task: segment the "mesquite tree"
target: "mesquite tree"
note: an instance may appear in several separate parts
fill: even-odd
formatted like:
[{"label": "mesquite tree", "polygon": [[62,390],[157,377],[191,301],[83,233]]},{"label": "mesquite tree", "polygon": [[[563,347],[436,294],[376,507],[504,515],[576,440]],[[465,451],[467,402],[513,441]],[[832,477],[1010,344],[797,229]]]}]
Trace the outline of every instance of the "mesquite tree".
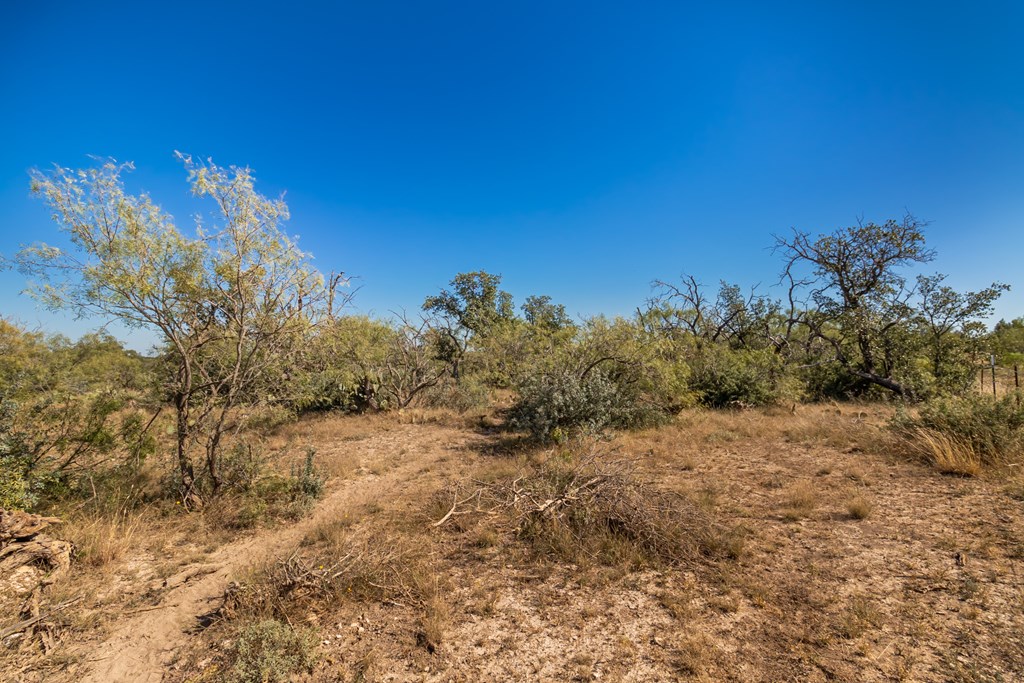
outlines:
[{"label": "mesquite tree", "polygon": [[881,225],[870,223],[840,229],[817,237],[795,230],[789,238],[776,237],[776,248],[785,259],[783,278],[809,294],[806,305],[794,311],[795,320],[805,327],[811,340],[820,340],[831,350],[834,359],[848,372],[863,381],[880,386],[902,396],[908,395],[909,386],[898,376],[897,367],[908,355],[903,338],[915,312],[911,303],[914,293],[903,272],[906,267],[931,261],[935,254],[925,246],[923,223],[908,215],[902,221],[890,220]]},{"label": "mesquite tree", "polygon": [[485,337],[497,327],[514,319],[512,295],[500,289],[501,276],[478,271],[458,274],[450,282],[451,290],[442,290],[439,294],[427,297],[422,306],[423,311],[434,317],[433,327],[438,333],[437,352],[438,358],[449,364],[452,377],[457,383],[460,378],[461,364],[474,338]]},{"label": "mesquite tree", "polygon": [[203,449],[205,473],[214,492],[223,484],[219,466],[221,441],[226,432],[239,428],[235,408],[271,389],[290,353],[316,325],[332,313],[334,286],[344,281],[332,277],[328,283],[280,227],[289,218],[286,203],[259,195],[249,168],[224,168],[179,154],[195,196],[213,199],[217,210],[209,224],[198,220],[193,236],[187,236],[147,194],[127,194],[120,175],[133,166],[108,161],[92,169],[71,170],[60,167],[32,174],[32,190],[52,207],[54,219],[74,248],[69,250],[41,244],[22,249],[17,258],[23,271],[41,279],[28,290],[52,308],[67,309],[79,315],[98,315],[157,332],[172,371],[166,387],[176,415],[176,451],[182,498],[188,506],[199,502],[192,451],[197,445]]}]

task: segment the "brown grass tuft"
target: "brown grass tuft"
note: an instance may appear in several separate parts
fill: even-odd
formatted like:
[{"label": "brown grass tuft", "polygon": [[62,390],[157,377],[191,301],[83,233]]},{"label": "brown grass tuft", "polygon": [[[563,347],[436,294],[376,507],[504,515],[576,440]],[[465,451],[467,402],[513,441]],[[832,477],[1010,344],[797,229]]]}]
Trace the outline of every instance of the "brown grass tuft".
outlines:
[{"label": "brown grass tuft", "polygon": [[846,502],[846,508],[850,518],[857,520],[863,520],[870,516],[873,510],[874,506],[873,502],[866,496],[862,493],[856,492],[850,495]]},{"label": "brown grass tuft", "polygon": [[811,516],[818,506],[818,492],[810,481],[802,481],[790,486],[784,493],[782,514],[785,521],[794,521]]},{"label": "brown grass tuft", "polygon": [[123,512],[112,516],[95,514],[68,521],[61,534],[74,544],[77,561],[88,566],[102,567],[117,561],[136,545],[136,535],[140,528],[142,521],[142,515]]},{"label": "brown grass tuft", "polygon": [[925,427],[918,426],[910,429],[908,436],[911,448],[928,461],[942,473],[976,477],[983,468],[982,458],[975,450],[971,443],[949,434]]}]

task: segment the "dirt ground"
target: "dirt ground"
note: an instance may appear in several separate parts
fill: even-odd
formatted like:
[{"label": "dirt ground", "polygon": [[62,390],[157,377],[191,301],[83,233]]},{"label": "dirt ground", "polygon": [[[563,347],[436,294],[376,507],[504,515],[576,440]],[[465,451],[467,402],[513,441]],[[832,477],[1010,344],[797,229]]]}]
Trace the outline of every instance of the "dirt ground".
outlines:
[{"label": "dirt ground", "polygon": [[456,497],[484,478],[501,476],[535,454],[483,420],[428,420],[423,416],[318,418],[287,427],[288,437],[311,441],[331,475],[325,495],[301,521],[243,532],[174,528],[176,517],[140,521],[137,549],[100,568],[77,568],[52,597],[53,602],[81,597],[44,652],[8,652],[0,662],[0,679],[12,681],[222,681],[229,667],[237,619],[222,608],[234,582],[244,585],[259,571],[309,548],[332,529],[343,528],[346,539],[368,538],[364,553],[414,547],[420,604],[398,597],[341,596],[314,602],[288,619],[316,633],[316,666],[296,681],[676,681],[1008,681],[1024,679],[1024,490],[1013,471],[968,478],[949,477],[895,454],[883,425],[890,414],[881,407],[822,406],[780,410],[687,413],[668,427],[620,436],[596,446],[610,458],[629,456],[637,465],[636,475],[658,489],[684,492],[744,540],[733,556],[659,566],[571,563],[529,552],[484,515],[457,517],[435,527]]}]

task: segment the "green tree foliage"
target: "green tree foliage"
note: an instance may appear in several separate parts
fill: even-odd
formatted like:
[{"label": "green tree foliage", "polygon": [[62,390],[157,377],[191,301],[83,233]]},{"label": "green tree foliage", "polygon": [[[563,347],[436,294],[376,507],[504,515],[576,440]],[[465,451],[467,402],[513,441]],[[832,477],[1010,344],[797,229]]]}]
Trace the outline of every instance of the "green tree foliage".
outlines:
[{"label": "green tree foliage", "polygon": [[901,221],[862,224],[817,236],[796,230],[790,238],[776,238],[776,251],[785,258],[781,284],[787,285],[784,300],[775,299],[722,281],[717,293],[711,293],[692,276],[684,276],[678,284],[656,281],[657,292],[640,318],[647,329],[671,341],[676,353],[686,357],[691,370],[691,387],[705,405],[758,404],[803,396],[826,397],[882,391],[917,400],[939,392],[961,392],[969,384],[984,327],[980,320],[991,313],[994,302],[1007,287],[998,283],[977,292],[960,293],[945,285],[943,275],[919,276],[915,285],[907,280],[906,269],[933,259],[933,252],[925,247],[922,223],[908,215]]},{"label": "green tree foliage", "polygon": [[690,359],[691,374],[689,386],[701,404],[710,407],[742,407],[770,405],[785,399],[798,399],[799,394],[788,377],[781,356],[771,349],[734,349],[721,345],[699,349]]},{"label": "green tree foliage", "polygon": [[986,340],[993,353],[997,354],[999,363],[1005,366],[1017,364],[1024,364],[1024,316],[1010,321],[1001,320],[996,323],[992,332]]},{"label": "green tree foliage", "polygon": [[462,362],[474,339],[486,337],[498,327],[513,320],[514,314],[512,295],[500,289],[501,276],[479,271],[457,274],[450,283],[451,289],[444,289],[439,294],[427,297],[422,306],[423,311],[434,317],[433,328],[439,333],[436,341],[438,358],[449,364],[453,379],[459,381]]},{"label": "green tree foliage", "polygon": [[133,352],[125,351],[117,341],[105,334],[90,334],[73,343],[62,337],[49,337],[25,331],[0,318],[0,507],[25,509],[33,506],[44,491],[73,484],[72,479],[80,474],[92,476],[100,464],[136,470],[155,445],[147,428],[151,421],[136,405],[150,403],[145,387],[151,382],[146,361]]},{"label": "green tree foliage", "polygon": [[339,317],[321,327],[302,355],[297,405],[301,409],[339,408],[353,411],[399,409],[407,407],[425,391],[437,385],[446,373],[447,366],[436,358],[436,333],[423,321],[416,322],[404,317],[391,321],[381,321],[362,316]]},{"label": "green tree foliage", "polygon": [[803,307],[791,310],[792,320],[806,330],[808,345],[816,344],[849,374],[867,383],[876,385],[901,396],[911,396],[914,390],[907,377],[915,349],[906,344],[915,340],[905,333],[915,313],[910,301],[914,290],[908,286],[904,270],[907,266],[929,262],[935,256],[925,245],[923,223],[908,215],[902,221],[890,220],[880,225],[871,222],[837,230],[817,237],[795,229],[790,238],[776,237],[776,249],[784,258],[783,278],[790,283],[790,301],[794,302],[794,292],[804,294]]},{"label": "green tree foliage", "polygon": [[526,323],[536,330],[552,333],[575,327],[573,321],[567,314],[564,305],[553,303],[551,297],[546,295],[528,296],[521,308]]},{"label": "green tree foliage", "polygon": [[698,347],[722,343],[734,348],[762,348],[774,340],[772,326],[778,321],[780,306],[777,302],[752,290],[746,297],[739,286],[722,281],[716,295],[712,298],[703,286],[692,276],[684,276],[678,285],[662,281],[654,282],[657,292],[649,303],[644,322],[666,335],[677,339],[684,335],[691,338]]},{"label": "green tree foliage", "polygon": [[979,341],[986,331],[981,319],[991,314],[995,302],[1001,294],[1009,289],[1008,285],[997,283],[977,292],[961,293],[944,284],[945,275],[938,274],[933,276],[919,276],[917,280],[919,301],[917,324],[921,330],[932,376],[940,389],[957,393],[964,391],[973,380],[975,373],[973,359],[980,351]]},{"label": "green tree foliage", "polygon": [[309,334],[311,329],[333,314],[335,278],[327,282],[280,227],[289,215],[284,201],[268,199],[256,191],[250,169],[195,162],[181,154],[194,196],[211,199],[217,210],[210,221],[199,220],[193,237],[183,234],[166,213],[146,195],[127,194],[120,175],[132,166],[106,162],[95,168],[74,171],[58,167],[47,173],[33,172],[32,190],[52,207],[54,219],[73,245],[72,251],[42,244],[23,250],[17,257],[24,272],[42,281],[29,289],[50,307],[68,309],[80,315],[102,315],[158,332],[164,347],[167,392],[176,414],[177,459],[183,499],[189,504],[199,501],[192,449],[197,445],[204,451],[204,472],[214,491],[220,487],[219,452],[224,433],[239,428],[234,408],[273,388],[280,379],[282,363]]}]

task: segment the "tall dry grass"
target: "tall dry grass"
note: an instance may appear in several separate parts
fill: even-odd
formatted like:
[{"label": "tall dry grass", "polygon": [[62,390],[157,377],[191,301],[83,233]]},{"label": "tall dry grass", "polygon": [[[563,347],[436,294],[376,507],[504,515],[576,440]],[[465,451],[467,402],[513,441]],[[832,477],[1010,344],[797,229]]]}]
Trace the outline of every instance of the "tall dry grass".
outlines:
[{"label": "tall dry grass", "polygon": [[78,562],[91,567],[103,567],[121,559],[137,546],[140,539],[139,533],[143,525],[143,514],[124,511],[111,515],[93,513],[69,520],[62,529],[62,535],[74,545],[76,558]]},{"label": "tall dry grass", "polygon": [[907,436],[911,449],[919,454],[942,473],[973,477],[980,474],[984,466],[982,457],[968,440],[927,427],[918,426],[908,429]]}]

